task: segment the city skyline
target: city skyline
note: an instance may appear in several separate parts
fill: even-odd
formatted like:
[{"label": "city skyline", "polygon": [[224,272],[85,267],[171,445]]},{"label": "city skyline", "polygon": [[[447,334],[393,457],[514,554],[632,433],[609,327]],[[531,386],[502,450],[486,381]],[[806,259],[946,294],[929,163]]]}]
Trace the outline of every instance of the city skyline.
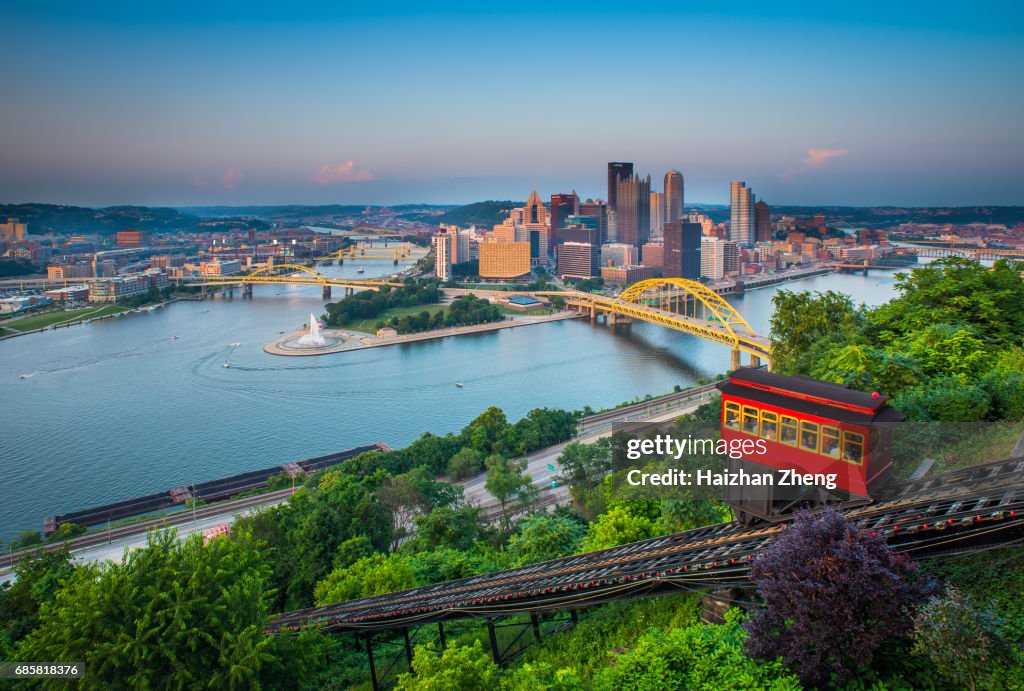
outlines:
[{"label": "city skyline", "polygon": [[[729,182],[742,179],[772,204],[949,206],[1022,203],[1024,133],[1017,123],[1024,95],[1012,86],[1024,64],[1022,9],[1009,3],[982,3],[969,11],[951,4],[860,5],[855,9],[789,3],[765,9],[755,4],[675,6],[655,3],[646,11],[623,11],[610,4],[562,5],[556,13],[530,3],[481,8],[462,3],[431,10],[398,3],[385,8],[244,6],[149,8],[116,2],[97,7],[58,2],[43,8],[30,5],[0,7],[0,25],[11,69],[0,75],[6,103],[0,115],[0,201],[12,203],[199,205],[460,203],[508,198],[521,188],[607,199],[607,161],[633,161],[637,172],[657,178],[675,168],[686,178],[686,198],[710,204],[727,204]],[[529,98],[520,105],[508,97],[524,79],[530,83]],[[493,51],[495,37],[509,38],[508,50]]]}]

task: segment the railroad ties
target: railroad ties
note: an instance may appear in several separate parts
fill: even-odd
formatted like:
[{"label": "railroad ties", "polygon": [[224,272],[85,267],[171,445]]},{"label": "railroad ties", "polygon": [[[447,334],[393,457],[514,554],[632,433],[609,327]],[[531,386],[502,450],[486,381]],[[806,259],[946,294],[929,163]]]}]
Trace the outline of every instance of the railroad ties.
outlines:
[{"label": "railroad ties", "polygon": [[[495,619],[520,614],[567,611],[612,601],[686,590],[698,590],[742,584],[747,580],[751,561],[787,527],[785,523],[745,528],[737,523],[723,523],[585,554],[379,596],[283,614],[268,624],[267,633],[291,632],[313,626],[329,632],[356,632],[369,637],[375,631],[400,630],[416,625],[471,618]],[[1024,457],[891,485],[873,503],[843,512],[864,529],[884,537],[896,551],[922,556],[987,549],[1024,539]]]}]

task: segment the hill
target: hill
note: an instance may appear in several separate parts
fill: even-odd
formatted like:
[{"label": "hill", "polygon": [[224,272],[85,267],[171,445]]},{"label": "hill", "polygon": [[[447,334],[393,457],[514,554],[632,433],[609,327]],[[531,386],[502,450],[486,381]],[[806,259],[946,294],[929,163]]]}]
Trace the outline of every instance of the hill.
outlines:
[{"label": "hill", "polygon": [[[163,207],[123,206],[93,208],[63,205],[31,203],[27,204],[0,204],[0,218],[16,218],[28,225],[28,232],[34,235],[50,233],[63,234],[87,234],[110,235],[122,230],[137,229],[151,233],[194,232],[210,230],[212,226],[223,225],[226,219],[220,218],[208,221],[176,209]],[[249,219],[231,219],[233,227],[250,228],[266,228],[265,222]]]}]

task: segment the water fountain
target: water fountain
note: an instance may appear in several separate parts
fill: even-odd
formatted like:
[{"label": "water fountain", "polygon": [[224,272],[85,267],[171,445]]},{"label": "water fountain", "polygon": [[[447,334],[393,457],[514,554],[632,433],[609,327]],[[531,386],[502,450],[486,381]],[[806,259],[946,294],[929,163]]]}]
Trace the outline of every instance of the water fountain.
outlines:
[{"label": "water fountain", "polygon": [[310,317],[310,333],[302,336],[298,340],[298,345],[303,346],[324,346],[326,342],[320,331],[319,322],[311,312]]}]

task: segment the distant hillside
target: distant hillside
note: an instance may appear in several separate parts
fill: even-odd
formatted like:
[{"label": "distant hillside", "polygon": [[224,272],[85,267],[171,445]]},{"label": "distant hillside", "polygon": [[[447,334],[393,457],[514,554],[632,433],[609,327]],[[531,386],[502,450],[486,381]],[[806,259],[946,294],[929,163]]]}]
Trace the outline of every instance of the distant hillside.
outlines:
[{"label": "distant hillside", "polygon": [[977,222],[1012,225],[1024,222],[1024,207],[1018,206],[917,207],[901,207],[793,206],[769,204],[772,215],[807,216],[823,213],[829,223],[841,221],[857,225],[880,227],[888,227],[904,223],[964,224]]},{"label": "distant hillside", "polygon": [[[16,218],[28,225],[29,234],[89,234],[110,235],[124,229],[137,229],[152,233],[189,232],[207,230],[216,225],[223,225],[225,218],[211,222],[172,208],[131,206],[121,206],[96,209],[84,207],[43,204],[0,204],[0,219]],[[236,219],[232,226],[245,228],[252,227],[261,228],[267,225],[261,221]]]},{"label": "distant hillside", "polygon": [[526,203],[522,201],[498,200],[489,200],[471,204],[453,209],[442,215],[432,217],[430,222],[459,225],[464,227],[474,225],[482,226],[488,228],[503,221],[508,216],[508,212],[513,208],[522,206]]}]

